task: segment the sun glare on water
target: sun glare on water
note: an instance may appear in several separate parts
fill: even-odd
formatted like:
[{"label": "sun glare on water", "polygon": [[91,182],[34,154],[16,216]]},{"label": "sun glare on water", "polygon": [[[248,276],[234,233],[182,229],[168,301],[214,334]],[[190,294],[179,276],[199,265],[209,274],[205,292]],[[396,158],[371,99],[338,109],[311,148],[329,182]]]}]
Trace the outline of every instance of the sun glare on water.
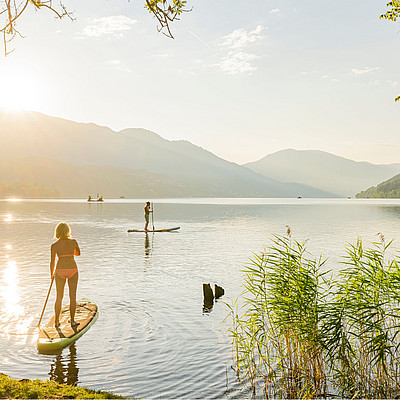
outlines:
[{"label": "sun glare on water", "polygon": [[6,222],[10,222],[13,221],[13,216],[10,214],[6,214],[4,218],[5,223]]},{"label": "sun glare on water", "polygon": [[23,310],[19,303],[19,298],[17,290],[18,287],[17,282],[17,266],[15,261],[9,261],[5,270],[4,271],[4,281],[5,285],[2,289],[2,294],[4,298],[5,302],[5,312],[7,316],[13,315],[13,316],[21,314]]},{"label": "sun glare on water", "polygon": [[2,333],[6,334],[12,332],[20,334],[26,332],[32,320],[27,321],[27,318],[21,318],[24,312],[23,308],[20,304],[20,299],[18,293],[17,265],[15,261],[8,261],[5,269],[3,273],[3,284],[0,288],[0,294],[4,303],[4,307],[2,315],[0,319],[1,323],[4,327]]}]

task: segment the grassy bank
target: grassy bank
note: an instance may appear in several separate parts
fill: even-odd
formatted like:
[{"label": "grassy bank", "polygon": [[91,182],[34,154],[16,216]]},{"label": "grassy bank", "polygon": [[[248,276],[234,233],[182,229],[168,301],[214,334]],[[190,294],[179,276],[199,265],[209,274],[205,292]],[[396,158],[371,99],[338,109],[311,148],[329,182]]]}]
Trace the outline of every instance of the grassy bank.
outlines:
[{"label": "grassy bank", "polygon": [[0,373],[0,398],[27,399],[72,399],[76,398],[85,399],[123,399],[123,397],[102,391],[96,391],[80,387],[57,383],[49,380],[43,381],[38,379],[34,380],[24,379],[18,380],[12,379],[8,376]]},{"label": "grassy bank", "polygon": [[233,323],[231,331],[235,356],[235,367],[239,378],[252,387],[253,393],[267,398],[355,398],[383,399],[400,397],[400,273],[399,262],[386,256],[388,246],[381,235],[380,241],[367,247],[359,240],[353,245],[349,245],[340,265],[334,268],[341,271],[334,275],[325,272],[325,260],[314,258],[306,252],[304,244],[294,241],[289,237],[274,237],[271,246],[262,253],[255,255],[245,272],[245,303],[241,308],[234,304],[231,308]]}]

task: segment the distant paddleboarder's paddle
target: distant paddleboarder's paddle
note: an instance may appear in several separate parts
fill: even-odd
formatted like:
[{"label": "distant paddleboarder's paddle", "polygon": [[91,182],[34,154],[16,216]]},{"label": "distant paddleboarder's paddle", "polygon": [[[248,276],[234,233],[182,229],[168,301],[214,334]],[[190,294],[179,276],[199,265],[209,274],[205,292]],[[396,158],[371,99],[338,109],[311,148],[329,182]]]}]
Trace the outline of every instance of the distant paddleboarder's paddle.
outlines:
[{"label": "distant paddleboarder's paddle", "polygon": [[47,295],[43,309],[38,323],[37,327],[40,328],[40,324],[43,317],[44,313],[49,297],[54,280],[54,278],[55,274],[54,274],[51,280],[51,282]]},{"label": "distant paddleboarder's paddle", "polygon": [[155,230],[154,225],[154,203],[151,204],[152,216],[152,221],[153,231]]}]

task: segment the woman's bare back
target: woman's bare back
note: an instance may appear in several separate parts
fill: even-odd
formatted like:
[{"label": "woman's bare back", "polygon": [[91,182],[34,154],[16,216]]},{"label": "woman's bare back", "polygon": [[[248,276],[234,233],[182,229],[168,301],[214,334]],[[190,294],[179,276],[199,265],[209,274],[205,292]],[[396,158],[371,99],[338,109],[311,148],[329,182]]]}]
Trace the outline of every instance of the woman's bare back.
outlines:
[{"label": "woman's bare back", "polygon": [[76,240],[74,239],[59,239],[57,242],[53,243],[51,247],[52,259],[54,260],[56,255],[58,256],[57,267],[58,269],[77,268],[74,258],[75,255],[78,256],[80,255],[80,249]]}]

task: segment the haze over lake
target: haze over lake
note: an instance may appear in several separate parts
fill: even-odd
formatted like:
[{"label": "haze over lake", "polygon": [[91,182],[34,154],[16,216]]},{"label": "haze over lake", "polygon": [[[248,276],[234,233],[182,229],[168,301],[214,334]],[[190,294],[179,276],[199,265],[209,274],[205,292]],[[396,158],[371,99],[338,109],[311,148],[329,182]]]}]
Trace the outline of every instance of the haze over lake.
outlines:
[{"label": "haze over lake", "polygon": [[[246,396],[231,369],[232,355],[227,331],[229,324],[222,323],[229,311],[224,302],[230,303],[242,293],[243,276],[241,271],[253,253],[262,251],[273,234],[285,234],[287,225],[291,227],[293,240],[307,241],[307,248],[316,258],[321,253],[330,259],[326,268],[340,269],[340,256],[345,255],[345,245],[360,237],[366,241],[377,241],[377,232],[383,233],[387,241],[396,238],[391,254],[398,250],[398,229],[400,217],[400,200],[297,199],[172,199],[155,201],[155,227],[181,226],[179,233],[127,234],[126,229],[143,227],[143,200],[118,199],[92,204],[82,200],[42,200],[0,201],[0,245],[2,250],[0,258],[0,353],[2,369],[14,378],[49,378],[99,389],[106,389],[122,395],[151,398],[213,398]],[[39,316],[49,284],[49,250],[56,224],[61,221],[68,221],[83,253],[77,260],[80,276],[77,296],[93,299],[100,307],[100,317],[90,330],[71,347],[63,350],[60,355],[39,355],[35,346],[35,336],[31,334]],[[225,294],[208,313],[203,310],[202,283],[209,283],[223,286]],[[46,311],[45,320],[53,311],[54,291]]]}]

